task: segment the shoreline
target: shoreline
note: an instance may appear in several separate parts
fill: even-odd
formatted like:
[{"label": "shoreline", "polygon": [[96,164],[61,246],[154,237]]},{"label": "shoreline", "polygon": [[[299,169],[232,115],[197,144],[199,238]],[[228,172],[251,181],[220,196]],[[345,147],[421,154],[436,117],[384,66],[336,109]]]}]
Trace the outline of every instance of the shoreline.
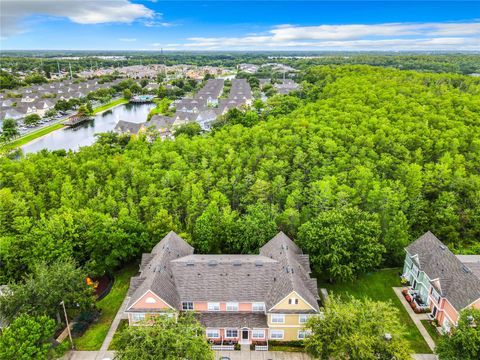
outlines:
[{"label": "shoreline", "polygon": [[[53,123],[52,124],[34,131],[19,138],[14,140],[11,144],[6,144],[0,148],[1,149],[7,152],[21,147],[41,138],[55,131],[62,130],[64,127],[62,122],[66,119],[61,120]],[[106,111],[121,105],[127,104],[129,101],[123,98],[122,98],[111,101],[110,103],[98,107],[93,110],[93,115],[98,115]],[[24,140],[29,139],[26,141]]]}]

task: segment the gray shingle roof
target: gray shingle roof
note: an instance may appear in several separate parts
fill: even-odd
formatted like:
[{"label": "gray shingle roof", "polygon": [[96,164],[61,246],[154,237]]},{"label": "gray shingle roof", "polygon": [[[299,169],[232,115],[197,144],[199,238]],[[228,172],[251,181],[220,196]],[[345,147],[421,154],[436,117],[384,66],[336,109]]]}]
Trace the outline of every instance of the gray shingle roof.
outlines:
[{"label": "gray shingle roof", "polygon": [[138,133],[142,125],[141,123],[135,123],[122,120],[119,120],[114,129],[114,131],[121,133],[125,133],[136,134]]},{"label": "gray shingle roof", "polygon": [[194,315],[198,320],[204,327],[211,328],[229,327],[234,328],[260,328],[258,329],[268,328],[267,320],[267,316],[265,314],[245,313],[198,313]]},{"label": "gray shingle roof", "polygon": [[458,312],[480,298],[480,280],[468,266],[468,264],[464,264],[433,234],[429,231],[415,241],[406,248],[407,251],[420,270],[424,271],[431,280],[432,285],[452,304]]},{"label": "gray shingle roof", "polygon": [[131,297],[129,306],[135,302],[149,289],[159,296],[173,307],[179,308],[182,301],[208,301],[265,302],[268,310],[294,290],[318,312],[317,300],[319,299],[315,280],[309,277],[310,272],[308,258],[293,241],[281,232],[262,247],[259,255],[209,255],[193,254],[193,248],[177,235],[171,232],[154,247],[151,254],[143,254],[140,268],[141,274],[131,280]]}]

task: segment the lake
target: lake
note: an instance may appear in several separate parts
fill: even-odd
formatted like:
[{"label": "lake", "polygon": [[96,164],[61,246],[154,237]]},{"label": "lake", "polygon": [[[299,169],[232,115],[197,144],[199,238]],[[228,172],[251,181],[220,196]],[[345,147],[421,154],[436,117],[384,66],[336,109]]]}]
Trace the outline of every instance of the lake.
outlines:
[{"label": "lake", "polygon": [[93,121],[86,122],[75,127],[70,128],[66,127],[50,133],[27,144],[21,147],[24,153],[30,153],[37,152],[43,149],[54,150],[62,149],[75,151],[84,146],[88,146],[94,143],[95,139],[95,134],[110,131],[114,129],[119,120],[121,120],[138,123],[145,122],[148,114],[155,104],[126,104],[115,107],[95,116]]}]

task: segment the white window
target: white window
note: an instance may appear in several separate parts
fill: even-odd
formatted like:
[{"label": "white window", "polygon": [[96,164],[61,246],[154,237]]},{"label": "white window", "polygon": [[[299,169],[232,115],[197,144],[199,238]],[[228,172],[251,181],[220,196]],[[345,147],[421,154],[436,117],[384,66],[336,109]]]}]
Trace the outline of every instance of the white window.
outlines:
[{"label": "white window", "polygon": [[256,302],[252,304],[252,311],[265,311],[265,308],[264,303],[260,302]]},{"label": "white window", "polygon": [[227,329],[225,335],[226,338],[237,338],[238,336],[238,330],[234,329]]},{"label": "white window", "polygon": [[239,304],[236,302],[227,302],[226,306],[226,310],[229,311],[238,311],[239,307]]},{"label": "white window", "polygon": [[285,322],[285,318],[283,314],[272,314],[271,317],[271,322],[274,323],[279,323],[283,324]]},{"label": "white window", "polygon": [[193,302],[182,302],[182,310],[193,310],[194,308],[193,306]]},{"label": "white window", "polygon": [[306,314],[303,314],[299,315],[299,323],[302,324],[306,323],[309,317],[310,316]]},{"label": "white window", "polygon": [[270,338],[273,339],[283,339],[284,337],[284,331],[282,330],[270,330]]},{"label": "white window", "polygon": [[206,332],[206,336],[209,338],[219,338],[220,336],[220,331],[217,329],[207,329]]},{"label": "white window", "polygon": [[220,303],[216,302],[215,302],[210,303],[209,301],[208,306],[208,311],[220,311]]},{"label": "white window", "polygon": [[133,321],[136,322],[145,320],[145,314],[143,313],[133,313],[132,316]]},{"label": "white window", "polygon": [[311,335],[311,331],[309,330],[299,330],[298,333],[298,339],[304,339]]},{"label": "white window", "polygon": [[265,338],[265,330],[255,330],[255,328],[252,332],[252,338],[255,339],[261,339]]},{"label": "white window", "polygon": [[432,296],[438,305],[439,303],[440,305],[440,296],[438,292],[434,289],[432,287]]},{"label": "white window", "polygon": [[291,305],[296,304],[294,305],[298,304],[298,299],[296,298],[290,298],[289,300],[289,304]]},{"label": "white window", "polygon": [[149,304],[153,304],[157,302],[156,301],[153,297],[147,297],[145,301],[145,303]]}]

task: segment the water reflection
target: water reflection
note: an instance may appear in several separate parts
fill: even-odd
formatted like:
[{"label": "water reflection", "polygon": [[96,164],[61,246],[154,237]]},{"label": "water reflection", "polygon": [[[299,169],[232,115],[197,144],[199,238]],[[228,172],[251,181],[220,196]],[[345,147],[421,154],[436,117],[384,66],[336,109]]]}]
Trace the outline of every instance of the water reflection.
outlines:
[{"label": "water reflection", "polygon": [[95,133],[107,132],[113,130],[118,121],[122,120],[139,123],[146,121],[147,116],[151,108],[155,106],[154,104],[125,104],[109,110],[95,116],[94,120],[82,124],[72,128],[64,128],[53,132],[35,140],[23,146],[22,149],[24,153],[30,153],[39,151],[43,149],[54,150],[64,149],[67,150],[77,150],[81,147],[91,145],[95,140]]}]

